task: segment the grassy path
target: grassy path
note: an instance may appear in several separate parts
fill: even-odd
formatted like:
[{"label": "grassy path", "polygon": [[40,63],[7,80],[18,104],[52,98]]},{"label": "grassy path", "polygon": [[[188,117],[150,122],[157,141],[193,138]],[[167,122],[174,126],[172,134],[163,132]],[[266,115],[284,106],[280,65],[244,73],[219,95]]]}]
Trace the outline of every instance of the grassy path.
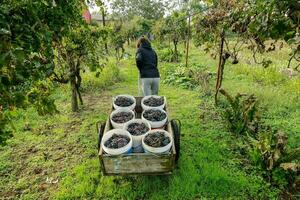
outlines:
[{"label": "grassy path", "polygon": [[[252,198],[259,199],[271,196],[274,191],[270,191],[261,178],[247,173],[238,165],[238,161],[232,151],[234,139],[223,127],[223,123],[216,111],[210,99],[201,98],[198,92],[165,85],[161,85],[160,94],[167,97],[171,118],[181,119],[183,125],[182,130],[182,151],[178,166],[172,176],[150,177],[104,177],[100,174],[96,147],[97,137],[94,124],[98,121],[105,120],[109,111],[111,97],[117,94],[125,93],[137,95],[137,73],[132,61],[123,61],[120,65],[123,81],[112,86],[109,91],[103,92],[99,91],[87,92],[84,96],[84,105],[81,112],[75,115],[69,112],[68,95],[64,95],[68,90],[63,88],[58,94],[60,114],[51,117],[47,116],[37,119],[37,115],[32,112],[26,112],[26,118],[20,118],[16,123],[18,133],[8,144],[0,149],[0,198],[45,199],[175,199],[247,199]],[[30,122],[30,127],[24,130],[23,123]]]},{"label": "grassy path", "polygon": [[[99,171],[99,164],[97,158],[89,158],[69,172],[63,179],[60,185],[60,191],[54,196],[60,199],[74,199],[79,198],[98,199],[195,199],[204,197],[209,198],[223,198],[246,199],[252,197],[258,197],[260,190],[267,190],[263,182],[258,177],[247,175],[237,165],[235,159],[230,150],[230,134],[224,130],[221,119],[216,113],[210,101],[201,100],[198,93],[194,91],[190,91],[171,86],[161,85],[160,93],[167,97],[170,110],[171,118],[177,118],[182,120],[183,127],[182,147],[182,152],[178,167],[172,176],[168,177],[102,177]],[[122,63],[121,68],[124,77],[124,81],[114,86],[108,95],[111,96],[123,93],[137,95],[137,73],[131,61]],[[97,137],[94,135],[94,143]]]}]

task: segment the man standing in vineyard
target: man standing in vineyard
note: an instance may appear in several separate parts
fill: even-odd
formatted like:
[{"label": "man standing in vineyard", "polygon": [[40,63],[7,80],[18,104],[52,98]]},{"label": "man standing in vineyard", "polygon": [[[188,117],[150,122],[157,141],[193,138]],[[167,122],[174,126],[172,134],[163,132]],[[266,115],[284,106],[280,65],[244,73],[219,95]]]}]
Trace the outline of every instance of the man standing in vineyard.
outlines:
[{"label": "man standing in vineyard", "polygon": [[143,36],[137,41],[136,63],[139,70],[140,79],[139,82],[142,86],[143,96],[152,95],[157,95],[158,93],[160,77],[159,72],[157,66],[158,61],[156,52],[152,49],[150,41],[145,37]]}]

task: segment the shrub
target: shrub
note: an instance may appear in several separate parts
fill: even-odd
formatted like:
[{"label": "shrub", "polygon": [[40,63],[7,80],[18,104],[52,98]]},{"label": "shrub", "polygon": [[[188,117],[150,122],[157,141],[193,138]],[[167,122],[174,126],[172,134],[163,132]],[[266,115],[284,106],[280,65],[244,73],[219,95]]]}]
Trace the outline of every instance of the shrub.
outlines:
[{"label": "shrub", "polygon": [[187,89],[192,89],[196,88],[200,86],[202,90],[206,95],[210,94],[211,90],[211,88],[209,82],[213,74],[211,72],[207,71],[206,67],[199,65],[201,66],[194,65],[191,67],[187,68],[183,65],[179,65],[175,67],[170,67],[167,71],[163,72],[165,73],[165,79],[163,82],[170,85],[177,85]]},{"label": "shrub", "polygon": [[267,68],[267,69],[259,67],[239,66],[232,69],[238,74],[245,74],[249,76],[253,81],[263,85],[279,85],[286,82],[287,78],[287,77],[282,74],[275,68]]},{"label": "shrub", "polygon": [[182,57],[182,55],[179,51],[178,54],[178,60],[176,60],[176,56],[173,50],[168,48],[167,49],[163,49],[158,51],[158,53],[160,61],[167,62],[180,62],[180,61]]},{"label": "shrub", "polygon": [[255,96],[253,95],[238,94],[234,97],[228,94],[225,90],[221,89],[220,92],[222,94],[226,97],[227,101],[229,104],[225,110],[223,114],[227,122],[229,130],[234,133],[239,134],[251,133],[253,135],[257,132],[259,116],[257,108],[257,100]]},{"label": "shrub", "polygon": [[260,123],[258,115],[257,99],[254,95],[238,94],[234,97],[228,94],[225,90],[221,89],[219,92],[225,96],[228,104],[222,104],[225,106],[224,115],[228,124],[229,130],[239,136],[243,135],[243,139],[244,147],[248,155],[250,160],[255,166],[259,168],[260,172],[264,178],[274,186],[275,186],[282,190],[291,191],[296,191],[300,186],[300,148],[292,149],[288,149],[287,146],[288,139],[285,133],[275,130],[270,127]]},{"label": "shrub", "polygon": [[[300,160],[300,148],[289,150],[287,146],[288,139],[285,133],[278,131],[274,131],[270,128],[265,130],[261,130],[258,134],[257,139],[249,137],[249,141],[250,145],[249,153],[251,160],[255,164],[265,171],[265,176],[269,182],[281,189],[291,189],[294,187],[299,187],[300,185],[297,185],[296,182],[300,177],[300,164],[296,162]],[[253,157],[254,153],[258,155],[257,157]],[[288,185],[292,187],[288,188]]]},{"label": "shrub", "polygon": [[101,70],[94,72],[89,72],[83,73],[83,79],[87,79],[83,82],[82,89],[85,91],[91,91],[91,89],[96,90],[103,90],[119,81],[120,81],[121,77],[120,76],[120,71],[116,63],[110,62],[108,62]]}]

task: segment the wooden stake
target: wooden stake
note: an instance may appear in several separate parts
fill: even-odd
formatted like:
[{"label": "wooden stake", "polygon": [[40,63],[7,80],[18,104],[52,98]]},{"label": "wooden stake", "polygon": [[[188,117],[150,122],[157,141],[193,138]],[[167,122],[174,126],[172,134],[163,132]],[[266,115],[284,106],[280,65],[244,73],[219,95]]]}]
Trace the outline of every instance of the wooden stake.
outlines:
[{"label": "wooden stake", "polygon": [[190,33],[191,20],[191,16],[189,14],[188,23],[188,34],[187,38],[186,51],[186,69],[188,66],[188,61],[189,51],[189,47]]}]

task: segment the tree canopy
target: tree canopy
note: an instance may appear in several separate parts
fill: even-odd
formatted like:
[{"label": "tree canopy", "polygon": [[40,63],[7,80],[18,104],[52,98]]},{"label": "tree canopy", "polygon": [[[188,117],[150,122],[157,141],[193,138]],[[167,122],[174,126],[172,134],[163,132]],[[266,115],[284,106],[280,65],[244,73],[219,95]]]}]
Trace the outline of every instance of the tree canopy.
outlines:
[{"label": "tree canopy", "polygon": [[166,5],[163,1],[151,0],[114,0],[110,3],[112,4],[113,14],[118,17],[124,19],[124,18],[131,19],[136,15],[142,17],[146,19],[158,19],[163,17],[166,11]]},{"label": "tree canopy", "polygon": [[36,107],[40,114],[56,112],[54,100],[50,98],[51,78],[55,70],[54,55],[54,49],[57,44],[62,43],[64,38],[69,37],[73,29],[84,25],[81,14],[85,6],[83,2],[72,0],[66,2],[58,0],[36,1],[15,1],[3,0],[0,6],[0,37],[1,41],[0,48],[0,135],[0,142],[4,141],[10,132],[4,131],[4,127],[11,121],[11,116],[16,108],[26,108],[32,106]]}]

